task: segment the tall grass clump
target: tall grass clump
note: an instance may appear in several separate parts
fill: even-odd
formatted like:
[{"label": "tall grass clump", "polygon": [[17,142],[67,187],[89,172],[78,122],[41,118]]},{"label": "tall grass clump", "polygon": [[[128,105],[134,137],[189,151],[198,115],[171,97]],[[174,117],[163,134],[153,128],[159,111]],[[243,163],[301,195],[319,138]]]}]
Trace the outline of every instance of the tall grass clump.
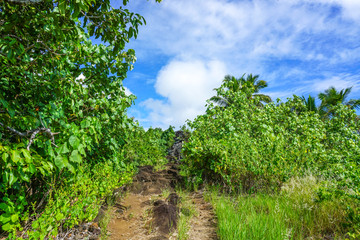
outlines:
[{"label": "tall grass clump", "polygon": [[292,179],[282,187],[280,194],[246,194],[233,196],[223,194],[219,196],[217,189],[212,189],[208,195],[208,198],[214,206],[218,221],[218,234],[221,239],[231,240],[252,239],[320,239],[326,237],[331,237],[337,239],[351,239],[342,225],[347,222],[347,214],[342,205],[345,203],[341,200],[335,200],[318,202],[317,197],[317,191],[323,183],[311,175],[301,178],[296,177]]}]

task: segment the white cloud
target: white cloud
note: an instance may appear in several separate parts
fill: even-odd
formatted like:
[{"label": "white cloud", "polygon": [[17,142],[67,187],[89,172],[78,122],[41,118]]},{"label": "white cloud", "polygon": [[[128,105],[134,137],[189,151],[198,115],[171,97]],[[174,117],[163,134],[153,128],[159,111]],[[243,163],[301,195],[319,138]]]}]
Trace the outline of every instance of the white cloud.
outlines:
[{"label": "white cloud", "polygon": [[[260,78],[269,81],[269,92],[273,98],[283,98],[291,95],[326,90],[331,84],[340,89],[354,84],[355,75],[350,75],[344,80],[339,73],[347,67],[358,63],[360,52],[358,41],[360,34],[360,0],[280,0],[276,1],[262,0],[240,1],[218,0],[187,0],[175,1],[167,0],[160,4],[132,1],[133,7],[138,8],[147,21],[147,26],[140,28],[139,39],[131,43],[139,58],[145,61],[153,61],[154,56],[166,56],[170,61],[158,74],[155,84],[156,92],[167,100],[149,99],[141,103],[151,111],[149,116],[154,126],[168,124],[178,125],[202,112],[204,108],[205,100],[211,96],[211,89],[218,87],[225,74],[240,76],[244,73],[260,74]],[[352,92],[357,92],[358,81]],[[209,82],[204,79],[214,79]],[[215,58],[218,62],[211,62]]]},{"label": "white cloud", "polygon": [[334,87],[338,90],[339,90],[347,88],[352,87],[352,93],[357,93],[360,89],[360,77],[354,77],[350,75],[348,75],[344,74],[339,76],[334,76],[327,79],[318,80],[314,82],[312,87],[315,91],[320,92],[322,92],[330,87]]},{"label": "white cloud", "polygon": [[335,4],[342,8],[342,17],[346,19],[350,19],[356,21],[360,20],[360,1],[356,0],[308,0],[308,2],[319,2],[325,4]]},{"label": "white cloud", "polygon": [[194,119],[197,115],[205,113],[204,112],[206,100],[215,94],[213,90],[214,88],[219,86],[226,72],[226,68],[224,63],[215,60],[207,62],[196,60],[173,60],[160,71],[157,77],[155,87],[157,92],[162,96],[167,98],[167,101],[153,99],[149,99],[139,104],[150,110],[149,118],[154,126],[168,127],[170,124],[177,127],[184,124],[187,119]]},{"label": "white cloud", "polygon": [[[146,27],[140,30],[139,43],[144,48],[151,48],[156,49],[167,55],[213,57],[225,58],[229,57],[239,60],[244,57],[247,59],[266,55],[294,57],[319,57],[318,52],[322,46],[315,43],[327,39],[315,39],[310,35],[326,34],[343,38],[353,33],[359,34],[359,29],[355,29],[350,25],[344,27],[341,17],[348,16],[353,12],[354,20],[360,13],[352,9],[357,9],[360,1],[323,0],[311,1],[295,0],[291,1],[287,0],[273,1],[261,0],[245,1],[207,0],[185,0],[181,1],[164,1],[158,6],[153,6],[144,13],[148,23]],[[342,6],[341,16],[336,17],[328,17],[334,12],[333,5]],[[328,49],[332,51],[336,49]]]},{"label": "white cloud", "polygon": [[127,95],[128,96],[134,94],[129,90],[130,89],[124,86],[126,96]]}]

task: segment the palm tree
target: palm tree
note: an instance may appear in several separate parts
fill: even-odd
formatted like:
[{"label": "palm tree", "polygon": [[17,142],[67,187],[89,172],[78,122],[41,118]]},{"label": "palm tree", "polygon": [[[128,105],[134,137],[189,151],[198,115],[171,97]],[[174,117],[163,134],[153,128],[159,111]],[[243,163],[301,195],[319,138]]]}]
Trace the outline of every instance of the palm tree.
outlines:
[{"label": "palm tree", "polygon": [[305,105],[307,109],[307,111],[309,111],[318,112],[318,108],[316,106],[315,99],[316,98],[309,95],[307,99],[303,96],[301,97],[302,101]]},{"label": "palm tree", "polygon": [[347,88],[340,91],[336,91],[335,87],[331,87],[324,91],[324,93],[320,93],[318,96],[321,101],[320,110],[323,114],[327,116],[333,114],[333,112],[332,108],[338,104],[343,104],[347,106],[351,109],[359,109],[360,107],[360,99],[352,99],[348,101],[346,101],[347,98],[351,92],[352,88],[352,87]]},{"label": "palm tree", "polygon": [[217,95],[210,98],[210,100],[218,104],[219,106],[226,107],[232,104],[234,100],[223,94],[222,94],[220,90],[224,89],[225,91],[236,92],[242,91],[247,93],[249,98],[259,98],[261,102],[260,103],[261,107],[263,102],[268,103],[272,101],[270,97],[266,95],[257,93],[262,89],[268,86],[266,81],[258,79],[260,75],[254,75],[250,74],[244,79],[245,73],[240,78],[236,78],[230,75],[226,75],[224,78],[223,83],[220,88],[215,88]]},{"label": "palm tree", "polygon": [[272,101],[271,97],[267,95],[263,94],[259,94],[259,91],[262,89],[267,87],[268,85],[266,81],[264,80],[259,80],[259,75],[255,75],[249,74],[246,79],[243,85],[248,87],[249,88],[253,87],[253,90],[254,92],[251,97],[254,98],[260,98],[258,99],[262,102],[268,103]]},{"label": "palm tree", "polygon": [[244,75],[240,78],[234,78],[236,77],[230,75],[226,75],[223,80],[223,84],[219,87],[221,88],[215,88],[214,91],[215,89],[218,93],[217,95],[210,98],[210,100],[218,104],[219,106],[226,107],[232,104],[233,100],[229,98],[220,93],[220,90],[224,88],[226,88],[226,91],[236,92],[241,91],[242,87],[242,84]]}]

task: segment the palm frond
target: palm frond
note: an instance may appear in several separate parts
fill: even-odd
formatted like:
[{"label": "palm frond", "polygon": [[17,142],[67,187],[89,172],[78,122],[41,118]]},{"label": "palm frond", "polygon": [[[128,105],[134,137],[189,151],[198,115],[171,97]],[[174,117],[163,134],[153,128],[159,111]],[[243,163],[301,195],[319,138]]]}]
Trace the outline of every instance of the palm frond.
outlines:
[{"label": "palm frond", "polygon": [[301,98],[306,107],[308,111],[311,111],[318,112],[318,108],[316,107],[315,98],[309,95],[308,98],[305,98],[303,95]]},{"label": "palm frond", "polygon": [[253,94],[253,97],[259,98],[259,100],[263,102],[268,103],[272,102],[272,100],[270,96],[263,94]]},{"label": "palm frond", "polygon": [[342,96],[343,103],[345,100],[349,95],[351,93],[352,87],[348,87],[350,88],[343,89],[340,91],[340,95]]},{"label": "palm frond", "polygon": [[348,101],[345,105],[349,106],[351,109],[360,109],[360,99],[352,99]]},{"label": "palm frond", "polygon": [[210,102],[211,101],[219,105],[219,106],[226,107],[229,105],[229,101],[225,98],[218,96],[214,96],[210,98]]}]

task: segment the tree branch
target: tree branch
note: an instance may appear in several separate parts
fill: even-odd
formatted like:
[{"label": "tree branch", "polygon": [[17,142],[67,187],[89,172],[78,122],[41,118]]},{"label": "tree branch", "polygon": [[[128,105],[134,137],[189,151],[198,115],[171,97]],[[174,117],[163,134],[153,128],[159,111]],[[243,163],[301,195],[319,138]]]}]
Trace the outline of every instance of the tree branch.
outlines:
[{"label": "tree branch", "polygon": [[58,133],[60,132],[55,133],[51,132],[51,130],[50,128],[46,128],[44,127],[24,132],[20,132],[8,126],[6,126],[2,123],[0,121],[0,125],[3,127],[19,136],[23,137],[27,137],[30,136],[29,142],[27,146],[27,150],[30,150],[30,146],[31,146],[37,134],[41,133],[42,132],[46,133],[49,137],[51,141],[52,145],[54,145],[55,147],[59,147],[55,144],[55,140],[54,135],[60,134]]},{"label": "tree branch", "polygon": [[7,0],[5,1],[12,3],[10,2],[14,3],[23,4],[28,4],[39,3],[43,0]]},{"label": "tree branch", "polygon": [[0,121],[0,125],[4,127],[10,131],[22,137],[26,137],[29,135],[26,133],[22,133],[10,127],[6,126],[2,123]]}]

